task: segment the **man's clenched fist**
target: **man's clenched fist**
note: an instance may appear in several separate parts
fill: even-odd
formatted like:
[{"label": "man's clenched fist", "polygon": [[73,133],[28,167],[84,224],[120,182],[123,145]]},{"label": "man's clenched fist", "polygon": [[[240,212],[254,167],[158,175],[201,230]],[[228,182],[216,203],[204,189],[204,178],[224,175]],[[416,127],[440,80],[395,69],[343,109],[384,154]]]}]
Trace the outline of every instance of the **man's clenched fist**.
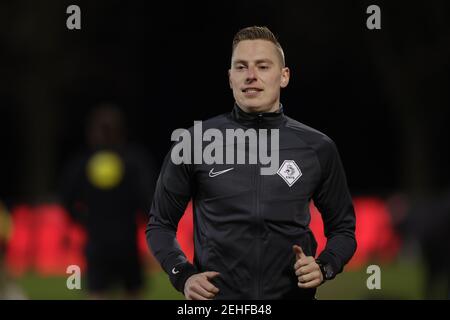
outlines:
[{"label": "man's clenched fist", "polygon": [[295,273],[298,279],[298,286],[301,288],[315,288],[323,283],[323,276],[319,266],[316,262],[314,256],[306,256],[300,246],[294,244],[293,249],[296,256],[296,261],[294,267]]},{"label": "man's clenched fist", "polygon": [[215,297],[215,296],[220,290],[212,284],[210,280],[218,276],[220,274],[218,272],[211,271],[195,274],[189,277],[185,283],[184,292],[186,299],[191,300],[209,300]]}]

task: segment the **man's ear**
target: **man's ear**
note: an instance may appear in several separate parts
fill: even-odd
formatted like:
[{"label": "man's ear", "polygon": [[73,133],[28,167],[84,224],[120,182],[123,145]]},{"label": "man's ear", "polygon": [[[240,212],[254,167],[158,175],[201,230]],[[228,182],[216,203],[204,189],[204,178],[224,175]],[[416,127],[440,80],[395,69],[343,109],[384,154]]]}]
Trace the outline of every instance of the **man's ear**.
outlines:
[{"label": "man's ear", "polygon": [[290,75],[290,71],[288,67],[284,67],[283,69],[282,67],[281,78],[280,87],[283,88],[287,87],[288,83],[289,83]]},{"label": "man's ear", "polygon": [[231,69],[229,69],[228,72],[228,76],[230,89],[232,89],[231,73]]}]

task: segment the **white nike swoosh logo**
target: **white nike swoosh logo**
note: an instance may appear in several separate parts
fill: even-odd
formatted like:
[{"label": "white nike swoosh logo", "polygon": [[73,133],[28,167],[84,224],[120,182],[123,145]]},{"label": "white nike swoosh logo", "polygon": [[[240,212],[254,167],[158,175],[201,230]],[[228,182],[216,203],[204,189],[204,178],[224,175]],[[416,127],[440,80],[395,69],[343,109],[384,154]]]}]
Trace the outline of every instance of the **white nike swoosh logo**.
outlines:
[{"label": "white nike swoosh logo", "polygon": [[234,167],[224,170],[215,172],[213,172],[214,168],[211,169],[209,173],[209,177],[215,177],[219,175],[227,172],[234,169]]},{"label": "white nike swoosh logo", "polygon": [[172,270],[172,273],[175,274],[179,273],[180,271],[179,270],[177,271],[175,270],[175,266]]}]

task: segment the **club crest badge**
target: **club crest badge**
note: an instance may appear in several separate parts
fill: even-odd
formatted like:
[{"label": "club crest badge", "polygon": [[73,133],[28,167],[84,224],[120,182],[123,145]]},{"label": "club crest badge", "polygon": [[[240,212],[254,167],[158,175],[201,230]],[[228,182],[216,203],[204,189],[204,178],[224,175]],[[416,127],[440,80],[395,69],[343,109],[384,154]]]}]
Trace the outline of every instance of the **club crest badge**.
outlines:
[{"label": "club crest badge", "polygon": [[302,173],[300,169],[294,160],[285,160],[277,172],[277,173],[288,185],[290,188],[302,175]]}]

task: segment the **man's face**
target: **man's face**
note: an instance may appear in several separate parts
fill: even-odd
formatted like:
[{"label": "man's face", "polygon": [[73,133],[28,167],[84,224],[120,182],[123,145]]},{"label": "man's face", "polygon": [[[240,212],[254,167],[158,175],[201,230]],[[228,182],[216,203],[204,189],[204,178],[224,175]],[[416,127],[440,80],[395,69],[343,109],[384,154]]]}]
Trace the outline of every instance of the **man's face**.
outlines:
[{"label": "man's face", "polygon": [[233,53],[229,75],[230,86],[237,104],[246,112],[273,112],[279,110],[280,96],[280,88],[286,87],[289,81],[289,68],[283,67],[276,45],[269,41],[268,40],[245,40],[238,43]]}]

